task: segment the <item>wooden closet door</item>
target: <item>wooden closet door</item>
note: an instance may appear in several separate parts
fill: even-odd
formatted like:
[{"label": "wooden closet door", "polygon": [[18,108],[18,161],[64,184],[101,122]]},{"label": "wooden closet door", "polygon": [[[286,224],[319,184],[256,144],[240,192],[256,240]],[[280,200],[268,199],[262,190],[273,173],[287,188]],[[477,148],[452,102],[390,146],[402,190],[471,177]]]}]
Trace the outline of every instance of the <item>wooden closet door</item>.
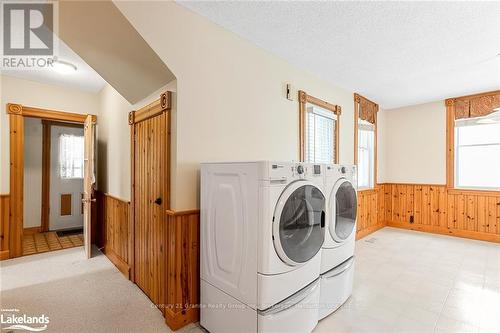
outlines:
[{"label": "wooden closet door", "polygon": [[167,161],[166,151],[167,143],[167,112],[162,112],[157,115],[134,124],[134,193],[135,207],[134,212],[135,228],[135,261],[134,266],[135,282],[149,297],[156,304],[163,304],[165,279],[164,274],[165,268],[164,237],[165,225],[166,183]]}]

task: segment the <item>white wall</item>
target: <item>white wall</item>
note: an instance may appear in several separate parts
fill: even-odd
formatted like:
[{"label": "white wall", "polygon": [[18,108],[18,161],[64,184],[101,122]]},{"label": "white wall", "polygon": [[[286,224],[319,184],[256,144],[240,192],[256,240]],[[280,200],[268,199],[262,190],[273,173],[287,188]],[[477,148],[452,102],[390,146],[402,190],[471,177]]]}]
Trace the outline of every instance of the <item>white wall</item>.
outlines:
[{"label": "white wall", "polygon": [[172,2],[128,2],[114,1],[116,5],[157,53],[177,77],[177,109],[172,126],[173,135],[177,140],[172,148],[175,153],[172,172],[172,208],[179,210],[199,207],[199,163],[208,161],[245,160],[259,159],[298,160],[298,102],[285,100],[284,85],[288,82],[314,96],[343,107],[340,121],[340,163],[353,163],[353,92],[335,87],[271,54],[200,16]]},{"label": "white wall", "polygon": [[54,85],[44,84],[32,81],[2,75],[0,76],[1,84],[0,121],[0,174],[1,178],[0,189],[0,193],[9,193],[9,131],[8,116],[5,111],[7,103],[15,103],[29,106],[75,113],[90,114],[97,114],[99,109],[99,95]]},{"label": "white wall", "polygon": [[175,92],[177,82],[173,81],[166,86],[153,93],[136,104],[132,105],[124,98],[112,87],[108,84],[100,91],[100,104],[98,118],[98,189],[104,192],[127,201],[131,198],[130,192],[131,188],[130,159],[131,150],[130,145],[130,127],[128,123],[128,113],[133,110],[136,110],[146,105],[159,98],[161,93],[167,90]]},{"label": "white wall", "polygon": [[39,227],[41,224],[41,207],[42,175],[42,127],[41,120],[38,119],[26,118],[24,124],[24,200],[23,204],[24,216],[24,228]]},{"label": "white wall", "polygon": [[446,184],[446,109],[444,101],[430,103],[380,111],[378,120],[379,142],[379,182],[413,183],[432,184]]}]

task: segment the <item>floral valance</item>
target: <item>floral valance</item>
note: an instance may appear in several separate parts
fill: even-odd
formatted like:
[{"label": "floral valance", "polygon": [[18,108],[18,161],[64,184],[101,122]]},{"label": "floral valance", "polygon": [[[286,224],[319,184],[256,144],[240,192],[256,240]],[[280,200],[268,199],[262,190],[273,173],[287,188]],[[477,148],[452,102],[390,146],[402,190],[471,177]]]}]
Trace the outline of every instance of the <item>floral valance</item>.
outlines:
[{"label": "floral valance", "polygon": [[447,105],[451,105],[454,107],[454,111],[455,119],[461,119],[479,117],[486,116],[494,111],[495,109],[500,107],[500,92],[496,92],[489,94],[485,94],[467,97],[463,97],[451,99],[447,100]]},{"label": "floral valance", "polygon": [[360,119],[367,121],[373,124],[377,123],[376,122],[376,115],[379,109],[378,104],[375,103],[367,99],[360,95],[356,94],[355,95],[355,100],[358,104],[358,110],[359,110],[358,114]]}]

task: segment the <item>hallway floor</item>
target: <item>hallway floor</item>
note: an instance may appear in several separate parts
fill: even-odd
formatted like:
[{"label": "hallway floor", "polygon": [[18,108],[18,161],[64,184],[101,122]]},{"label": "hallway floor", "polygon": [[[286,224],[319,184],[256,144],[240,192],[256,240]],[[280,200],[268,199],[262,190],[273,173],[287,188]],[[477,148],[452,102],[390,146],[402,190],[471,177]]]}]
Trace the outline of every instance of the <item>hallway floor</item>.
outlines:
[{"label": "hallway floor", "polygon": [[[472,332],[483,333],[500,331],[500,244],[490,243],[389,228],[385,228],[357,242],[355,283],[353,295],[343,307],[319,323],[313,333],[340,332]],[[84,259],[83,251],[81,247],[35,255],[0,262],[2,308],[17,308],[22,313],[38,315],[45,314],[50,318],[48,332],[170,332],[161,314],[137,286],[126,280],[108,259],[98,251],[99,255],[89,260]],[[193,324],[179,331],[188,333],[203,332],[198,326]]]}]

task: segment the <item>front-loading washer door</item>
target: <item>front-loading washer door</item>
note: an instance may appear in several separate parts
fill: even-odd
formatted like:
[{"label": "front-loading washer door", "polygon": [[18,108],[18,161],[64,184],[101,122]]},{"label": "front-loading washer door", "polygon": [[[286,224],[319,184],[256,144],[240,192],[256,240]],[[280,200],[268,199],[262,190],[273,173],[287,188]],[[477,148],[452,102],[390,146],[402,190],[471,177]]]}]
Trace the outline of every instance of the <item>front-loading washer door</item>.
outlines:
[{"label": "front-loading washer door", "polygon": [[357,198],[356,191],[352,183],[346,179],[340,179],[335,185],[332,191],[330,199],[330,208],[329,230],[330,234],[335,241],[341,243],[354,233],[355,229],[357,209]]},{"label": "front-loading washer door", "polygon": [[325,214],[325,198],[321,190],[315,185],[308,181],[296,181],[285,188],[278,201],[273,218],[273,240],[276,251],[282,261],[289,265],[295,266],[307,262],[316,255],[321,248],[324,240]]}]

